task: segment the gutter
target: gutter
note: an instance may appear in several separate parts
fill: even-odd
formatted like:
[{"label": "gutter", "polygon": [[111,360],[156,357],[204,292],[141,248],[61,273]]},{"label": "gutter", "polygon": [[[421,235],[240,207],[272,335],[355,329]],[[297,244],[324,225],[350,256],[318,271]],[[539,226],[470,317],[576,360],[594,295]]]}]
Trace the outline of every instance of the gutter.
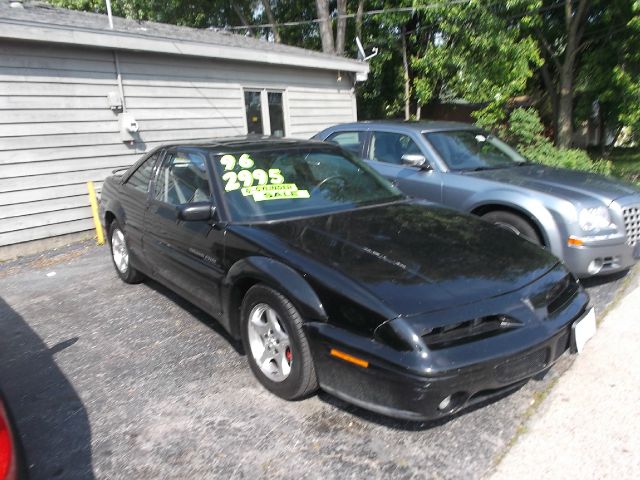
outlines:
[{"label": "gutter", "polygon": [[313,55],[295,54],[227,45],[223,45],[187,40],[173,40],[165,37],[112,30],[100,30],[11,19],[0,17],[0,38],[81,46],[105,49],[133,51],[143,51],[206,58],[213,58],[234,61],[243,61],[275,65],[348,72],[365,75],[370,71],[367,63],[338,57],[334,58]]}]

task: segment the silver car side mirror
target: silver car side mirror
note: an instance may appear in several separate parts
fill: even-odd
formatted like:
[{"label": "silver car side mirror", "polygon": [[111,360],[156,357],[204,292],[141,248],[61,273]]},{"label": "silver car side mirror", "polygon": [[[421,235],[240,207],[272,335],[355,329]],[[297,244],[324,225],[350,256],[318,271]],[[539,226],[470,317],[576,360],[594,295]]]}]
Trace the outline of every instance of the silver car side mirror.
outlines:
[{"label": "silver car side mirror", "polygon": [[411,167],[415,167],[424,170],[430,170],[431,168],[424,155],[420,154],[404,154],[401,158],[403,165]]}]

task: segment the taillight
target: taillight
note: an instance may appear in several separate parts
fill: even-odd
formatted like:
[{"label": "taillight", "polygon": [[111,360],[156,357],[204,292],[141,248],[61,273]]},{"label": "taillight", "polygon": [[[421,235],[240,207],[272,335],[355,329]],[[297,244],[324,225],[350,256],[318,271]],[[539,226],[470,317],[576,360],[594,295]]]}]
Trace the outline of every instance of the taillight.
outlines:
[{"label": "taillight", "polygon": [[6,411],[2,403],[0,401],[0,480],[15,480],[16,476],[15,453],[13,440]]}]

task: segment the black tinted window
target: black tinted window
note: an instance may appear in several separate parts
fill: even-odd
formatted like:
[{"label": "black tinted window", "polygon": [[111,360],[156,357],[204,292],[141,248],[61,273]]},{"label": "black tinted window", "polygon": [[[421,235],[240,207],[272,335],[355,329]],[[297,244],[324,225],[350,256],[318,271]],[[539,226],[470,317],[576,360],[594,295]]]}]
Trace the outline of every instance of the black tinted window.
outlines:
[{"label": "black tinted window", "polygon": [[371,142],[370,158],[377,161],[396,164],[402,164],[402,156],[406,154],[422,154],[419,148],[416,144],[409,136],[402,134],[390,132],[373,132]]},{"label": "black tinted window", "polygon": [[180,150],[168,153],[158,171],[156,178],[154,196],[158,200],[169,204],[176,205],[209,200],[211,195],[204,155],[200,151]]},{"label": "black tinted window", "polygon": [[126,183],[128,185],[135,189],[145,193],[148,192],[149,185],[154,165],[157,159],[160,155],[160,152],[157,152],[143,162],[129,178]]},{"label": "black tinted window", "polygon": [[333,142],[359,156],[361,155],[362,149],[362,145],[364,141],[366,132],[360,131],[347,131],[343,132],[337,132],[330,135],[326,140]]}]

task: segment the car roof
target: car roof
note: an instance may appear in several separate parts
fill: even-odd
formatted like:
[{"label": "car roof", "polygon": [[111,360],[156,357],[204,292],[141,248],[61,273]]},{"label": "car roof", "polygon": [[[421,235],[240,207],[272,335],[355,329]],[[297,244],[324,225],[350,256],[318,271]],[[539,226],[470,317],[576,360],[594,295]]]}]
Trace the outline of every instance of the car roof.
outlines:
[{"label": "car roof", "polygon": [[227,152],[236,151],[240,151],[257,150],[266,148],[271,149],[279,149],[309,147],[329,147],[333,145],[317,140],[308,140],[266,136],[251,134],[250,135],[227,137],[215,138],[203,140],[175,142],[164,144],[161,148],[170,148],[174,147],[187,148],[203,148]]},{"label": "car roof", "polygon": [[480,129],[476,125],[462,122],[442,121],[413,121],[391,120],[375,120],[371,121],[365,121],[335,125],[341,129],[350,128],[356,128],[360,129],[373,125],[377,127],[389,127],[398,128],[398,127],[415,131],[422,133],[440,131],[463,130],[476,130]]}]

